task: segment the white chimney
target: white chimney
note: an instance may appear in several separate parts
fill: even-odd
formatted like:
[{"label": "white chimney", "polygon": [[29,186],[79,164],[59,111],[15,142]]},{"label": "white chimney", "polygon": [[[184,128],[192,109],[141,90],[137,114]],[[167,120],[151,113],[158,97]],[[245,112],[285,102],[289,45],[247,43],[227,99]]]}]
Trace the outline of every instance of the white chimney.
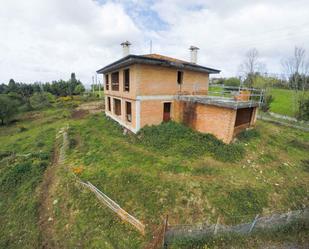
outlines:
[{"label": "white chimney", "polygon": [[120,44],[123,48],[123,57],[128,56],[130,53],[130,48],[129,48],[131,44],[129,41],[124,41],[126,42],[123,42]]},{"label": "white chimney", "polygon": [[197,63],[197,55],[199,48],[194,46],[190,46],[189,50],[192,52],[190,52],[191,58],[191,63],[197,64],[195,63]]}]

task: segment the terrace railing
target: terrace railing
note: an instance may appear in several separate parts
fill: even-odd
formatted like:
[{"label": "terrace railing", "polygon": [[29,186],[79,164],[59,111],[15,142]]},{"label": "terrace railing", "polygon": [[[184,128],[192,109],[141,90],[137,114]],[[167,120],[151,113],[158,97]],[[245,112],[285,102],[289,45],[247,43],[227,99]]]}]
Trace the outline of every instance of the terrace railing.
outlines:
[{"label": "terrace railing", "polygon": [[207,95],[210,96],[225,98],[239,102],[244,102],[248,101],[259,104],[259,107],[264,101],[265,89],[250,88],[242,86],[234,86],[214,85],[210,85],[209,88]]}]

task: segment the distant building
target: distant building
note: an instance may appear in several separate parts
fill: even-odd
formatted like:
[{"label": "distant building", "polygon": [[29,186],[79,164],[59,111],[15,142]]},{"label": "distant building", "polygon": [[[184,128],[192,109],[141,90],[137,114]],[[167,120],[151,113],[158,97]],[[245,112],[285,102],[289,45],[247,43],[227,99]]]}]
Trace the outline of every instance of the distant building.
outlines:
[{"label": "distant building", "polygon": [[123,47],[124,57],[108,65],[97,71],[100,74],[104,74],[105,90],[105,102],[106,106],[105,114],[115,120],[124,127],[135,133],[143,127],[147,125],[156,125],[171,120],[182,123],[198,131],[212,134],[226,143],[230,143],[235,135],[239,132],[255,124],[258,104],[249,100],[248,92],[243,91],[239,93],[233,98],[228,98],[208,96],[209,74],[215,74],[220,72],[219,70],[202,66],[197,64],[197,56],[198,48],[191,46],[191,62],[181,60],[157,54],[135,55],[129,54],[130,42],[125,42],[121,44]]}]

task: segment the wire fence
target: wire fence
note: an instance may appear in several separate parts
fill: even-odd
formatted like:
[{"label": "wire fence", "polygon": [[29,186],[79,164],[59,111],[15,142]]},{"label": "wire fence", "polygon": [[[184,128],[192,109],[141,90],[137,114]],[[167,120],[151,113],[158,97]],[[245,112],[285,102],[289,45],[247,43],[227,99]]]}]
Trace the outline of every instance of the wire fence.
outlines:
[{"label": "wire fence", "polygon": [[[168,245],[179,239],[199,240],[208,237],[232,233],[247,235],[259,230],[265,230],[283,227],[295,222],[302,222],[309,223],[309,208],[307,207],[301,210],[290,211],[285,213],[280,214],[278,213],[262,217],[258,214],[249,222],[233,225],[222,224],[220,217],[219,216],[215,224],[204,223],[194,224],[168,224],[168,217],[165,218],[162,224],[158,226],[156,230],[153,232],[152,239],[143,249],[153,249],[168,248]],[[74,174],[74,175],[79,183],[88,188],[96,195],[98,199],[118,215],[123,220],[134,226],[141,234],[145,235],[145,225],[121,208],[118,204],[89,182],[84,182]],[[58,138],[62,136],[62,143],[60,150],[58,161],[59,164],[63,164],[65,160],[66,150],[68,147],[68,135],[67,131],[69,127],[68,126],[61,129],[57,135]]]},{"label": "wire fence", "polygon": [[[81,180],[77,175],[72,172],[76,179],[78,183],[79,183],[91,190],[102,203],[109,208],[114,212],[124,221],[131,224],[132,225],[143,235],[145,235],[145,225],[133,216],[128,213],[123,209],[114,201],[101,191],[95,186],[89,182],[85,182]],[[66,155],[66,151],[68,147],[69,142],[68,139],[68,131],[69,127],[68,125],[65,127],[61,128],[58,134],[57,133],[57,138],[61,137],[62,135],[62,144],[60,148],[60,151],[58,161],[59,164],[63,164],[65,160]]]},{"label": "wire fence", "polygon": [[253,232],[261,230],[268,230],[283,227],[295,222],[302,222],[309,223],[309,208],[306,208],[302,210],[291,211],[281,214],[274,214],[267,216],[261,217],[257,214],[251,222],[243,223],[235,225],[228,225],[220,224],[220,218],[218,218],[216,224],[198,224],[176,225],[168,225],[165,235],[165,240],[167,244],[172,243],[174,240],[183,239],[199,240],[203,238],[213,236],[226,234],[233,233],[245,235],[251,234]]}]

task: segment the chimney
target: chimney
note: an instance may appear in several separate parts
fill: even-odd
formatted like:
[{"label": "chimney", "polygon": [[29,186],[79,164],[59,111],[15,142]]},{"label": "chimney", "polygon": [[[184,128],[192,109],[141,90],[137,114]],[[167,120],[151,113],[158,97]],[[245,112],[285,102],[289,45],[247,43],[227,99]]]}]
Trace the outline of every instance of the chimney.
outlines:
[{"label": "chimney", "polygon": [[192,63],[196,64],[197,62],[197,53],[199,49],[199,48],[194,46],[190,46],[189,50],[192,52],[190,52],[191,58],[191,63]]},{"label": "chimney", "polygon": [[123,42],[120,44],[123,48],[123,57],[128,56],[130,54],[130,50],[129,48],[131,44],[129,41],[124,41],[126,42]]}]

